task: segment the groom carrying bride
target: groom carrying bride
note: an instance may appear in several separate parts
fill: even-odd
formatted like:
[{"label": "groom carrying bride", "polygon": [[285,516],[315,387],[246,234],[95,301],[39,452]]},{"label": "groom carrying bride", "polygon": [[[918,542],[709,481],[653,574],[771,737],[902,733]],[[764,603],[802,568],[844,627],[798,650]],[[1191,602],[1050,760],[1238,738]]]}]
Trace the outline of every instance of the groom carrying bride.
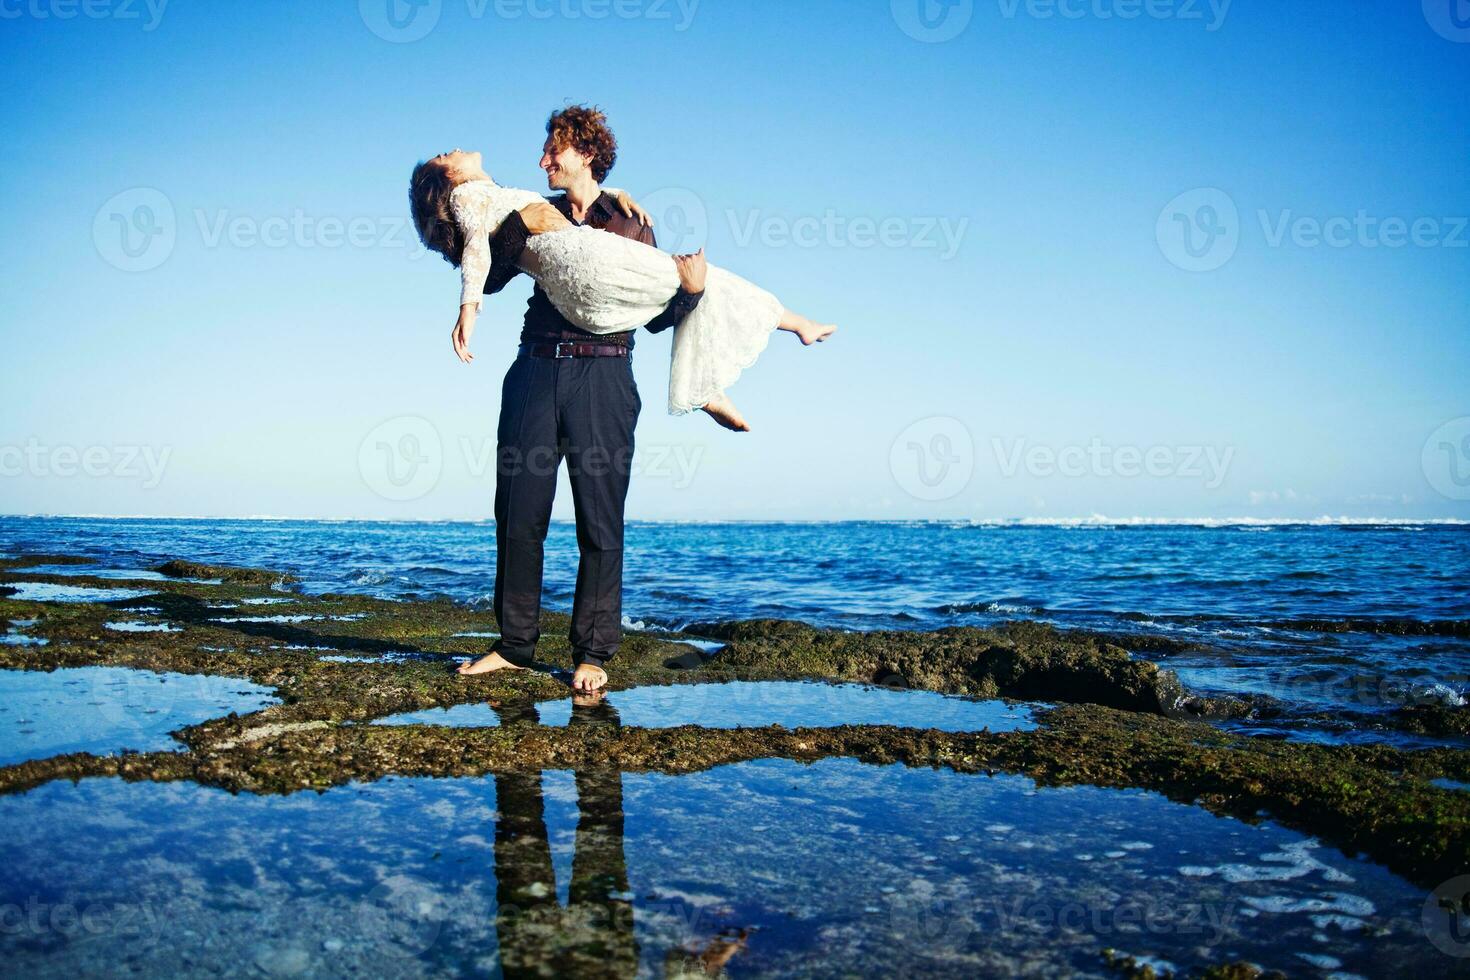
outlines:
[{"label": "groom carrying bride", "polygon": [[[606,665],[621,641],[624,512],[634,445],[634,431],[642,405],[630,366],[634,333],[593,334],[568,323],[538,284],[526,308],[519,350],[504,379],[497,435],[495,614],[502,634],[489,654],[459,668],[463,675],[531,667],[539,635],[544,548],[561,459],[567,459],[580,557],[569,637],[576,667],[571,686],[587,693],[607,684]],[[483,292],[497,293],[522,270],[515,263],[530,236],[554,229],[565,219],[654,246],[655,238],[646,216],[626,197],[605,192],[600,186],[616,160],[616,141],[601,111],[572,105],[551,115],[540,164],[556,197],[510,216],[491,239],[492,268]],[[697,307],[705,286],[706,264],[702,253],[676,257],[681,287],[665,309],[645,326],[654,334],[678,324]],[[471,323],[457,325],[452,338],[456,354],[468,364]]]}]

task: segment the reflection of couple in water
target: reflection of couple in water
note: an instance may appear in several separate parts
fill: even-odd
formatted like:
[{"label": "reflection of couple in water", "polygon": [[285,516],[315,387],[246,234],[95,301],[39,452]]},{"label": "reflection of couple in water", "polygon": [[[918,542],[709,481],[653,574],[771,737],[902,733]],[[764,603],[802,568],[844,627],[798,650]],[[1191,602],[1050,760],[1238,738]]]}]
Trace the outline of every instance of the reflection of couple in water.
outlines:
[{"label": "reflection of couple in water", "polygon": [[543,553],[561,461],[566,460],[574,503],[580,559],[570,629],[576,691],[596,691],[608,682],[605,666],[620,644],[624,517],[636,428],[641,405],[630,364],[636,327],[656,332],[674,328],[668,402],[674,415],[701,409],[726,428],[748,432],[749,426],[724,392],[760,355],[777,329],[795,333],[806,346],[828,339],[835,328],[794,313],[763,289],[694,255],[674,256],[658,251],[651,223],[631,199],[601,186],[616,161],[617,143],[602,112],[595,109],[574,105],[552,114],[539,160],[554,198],[501,186],[484,170],[480,154],[454,150],[418,164],[409,188],[413,219],[424,244],[461,269],[459,314],[451,335],[455,354],[466,364],[474,360],[469,347],[483,295],[497,292],[522,271],[537,283],[524,316],[518,352],[503,381],[498,425],[495,518],[497,549],[494,607],[501,634],[489,653],[459,667],[463,676],[532,666],[539,635]]},{"label": "reflection of couple in water", "polygon": [[[567,906],[559,903],[546,823],[540,771],[500,773],[494,776],[498,814],[495,839],[497,932],[502,972],[507,978],[556,976],[597,977],[633,977],[638,971],[639,955],[624,847],[622,772],[612,768],[587,768],[574,771],[579,813]],[[717,974],[746,943],[744,930],[715,937],[702,949],[671,949],[665,965],[667,974]],[[575,697],[570,725],[620,725],[616,710],[598,694]],[[502,725],[538,723],[534,704],[518,708],[496,707]]]}]

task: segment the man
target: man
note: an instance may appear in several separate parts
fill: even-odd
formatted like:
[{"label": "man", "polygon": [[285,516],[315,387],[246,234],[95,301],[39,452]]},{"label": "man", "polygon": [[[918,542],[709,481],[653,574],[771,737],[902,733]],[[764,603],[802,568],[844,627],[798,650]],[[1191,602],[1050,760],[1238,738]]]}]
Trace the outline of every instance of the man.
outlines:
[{"label": "man", "polygon": [[[640,400],[631,370],[633,332],[595,336],[563,319],[538,285],[527,306],[519,351],[504,380],[499,421],[495,507],[497,553],[494,610],[502,634],[488,655],[458,668],[462,675],[530,667],[538,640],[544,550],[560,463],[565,457],[572,490],[580,559],[569,636],[575,665],[572,688],[589,693],[607,684],[605,666],[620,644],[624,513]],[[551,115],[540,163],[551,189],[563,192],[527,214],[511,214],[493,239],[491,273],[484,292],[497,293],[520,271],[514,263],[530,234],[553,229],[554,210],[572,221],[654,245],[654,233],[637,207],[602,190],[601,184],[616,161],[616,142],[602,111],[572,105]],[[703,253],[676,257],[682,287],[662,313],[645,326],[655,333],[677,324],[697,306],[704,289],[706,266]],[[455,336],[456,352],[463,347],[462,337]]]}]

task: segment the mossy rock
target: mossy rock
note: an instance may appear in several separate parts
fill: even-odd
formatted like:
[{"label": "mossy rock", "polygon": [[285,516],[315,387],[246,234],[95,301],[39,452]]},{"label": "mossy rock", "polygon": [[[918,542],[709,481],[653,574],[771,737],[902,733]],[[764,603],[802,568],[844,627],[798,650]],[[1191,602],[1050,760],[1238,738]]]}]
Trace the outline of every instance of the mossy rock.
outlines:
[{"label": "mossy rock", "polygon": [[257,568],[212,565],[176,559],[156,567],[154,571],[172,579],[215,580],[237,585],[250,585],[271,586],[277,584],[291,584],[299,581],[298,577],[289,574]]}]

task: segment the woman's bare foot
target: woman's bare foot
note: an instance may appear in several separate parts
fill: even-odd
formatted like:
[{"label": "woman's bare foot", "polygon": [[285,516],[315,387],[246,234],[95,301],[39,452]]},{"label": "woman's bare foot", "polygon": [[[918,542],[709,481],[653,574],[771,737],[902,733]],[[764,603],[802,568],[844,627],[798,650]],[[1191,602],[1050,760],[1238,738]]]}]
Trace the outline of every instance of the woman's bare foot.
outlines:
[{"label": "woman's bare foot", "polygon": [[825,340],[837,329],[836,325],[818,323],[803,315],[784,308],[777,329],[797,334],[803,345],[809,346]]},{"label": "woman's bare foot", "polygon": [[457,669],[457,673],[461,675],[469,675],[485,673],[503,669],[522,670],[527,669],[511,663],[505,659],[497,652],[493,652],[474,661],[461,664]]},{"label": "woman's bare foot", "polygon": [[739,411],[725,395],[721,394],[703,406],[703,410],[711,416],[718,424],[732,431],[741,432],[749,432],[750,428]]},{"label": "woman's bare foot", "polygon": [[571,683],[573,690],[578,692],[589,693],[596,691],[606,685],[608,677],[605,671],[601,668],[591,664],[581,664],[576,667]]},{"label": "woman's bare foot", "polygon": [[809,346],[826,340],[838,328],[833,324],[823,324],[809,321],[797,327],[795,331],[804,345]]}]

